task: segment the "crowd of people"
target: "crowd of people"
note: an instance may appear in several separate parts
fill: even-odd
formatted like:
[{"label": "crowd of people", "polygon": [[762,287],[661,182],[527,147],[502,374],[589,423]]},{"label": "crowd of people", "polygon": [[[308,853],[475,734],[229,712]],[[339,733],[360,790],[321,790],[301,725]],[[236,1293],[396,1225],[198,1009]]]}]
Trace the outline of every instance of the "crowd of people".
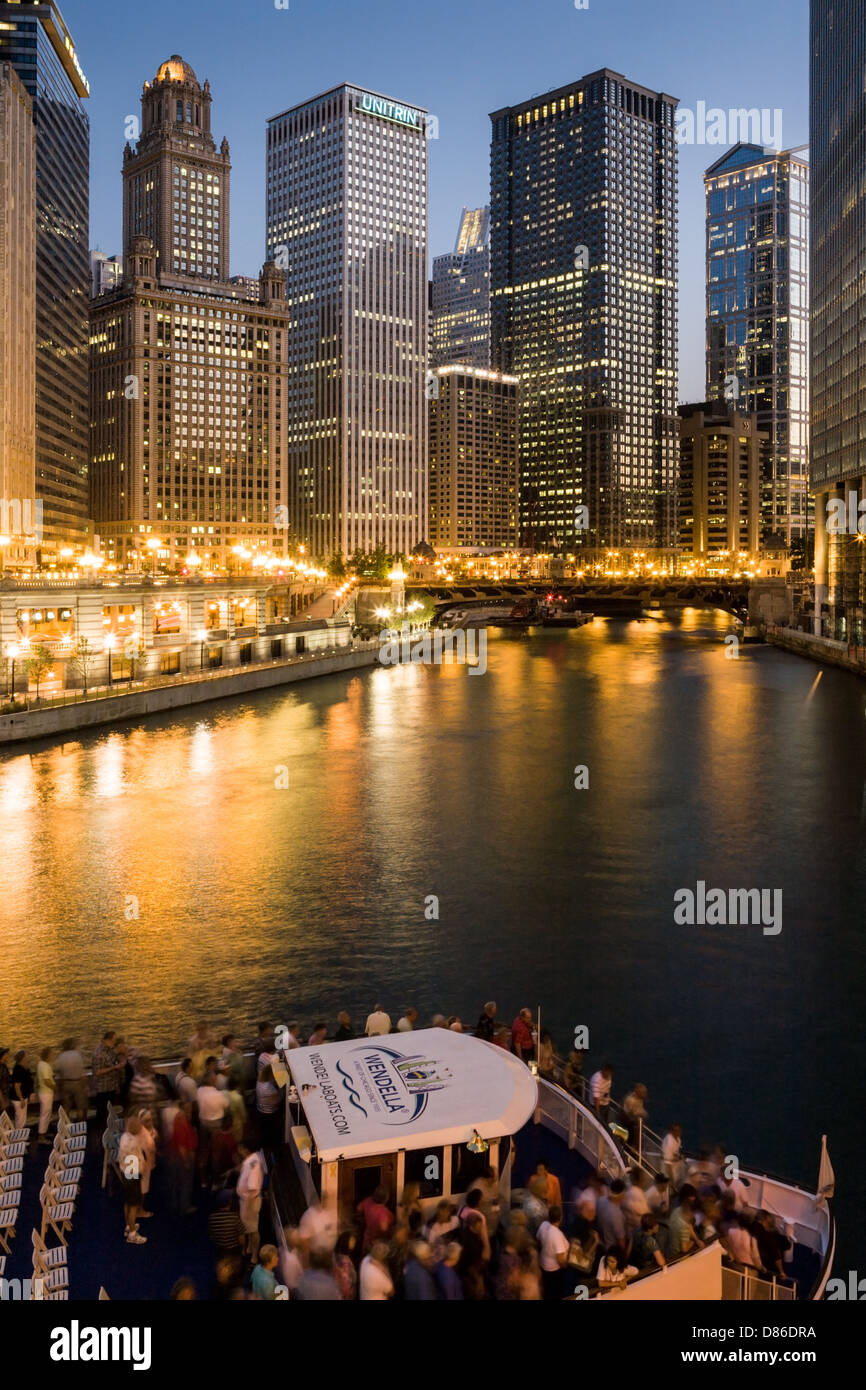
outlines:
[{"label": "crowd of people", "polygon": [[[636,1162],[622,1179],[594,1173],[563,1196],[561,1175],[539,1162],[523,1188],[503,1207],[498,1180],[490,1168],[479,1174],[460,1201],[423,1202],[418,1184],[406,1183],[398,1202],[381,1186],[359,1202],[352,1229],[338,1231],[336,1217],[315,1205],[277,1241],[262,1207],[266,1155],[278,1147],[283,1131],[285,1098],[279,1051],[356,1037],[350,1013],[341,1010],[333,1034],[321,1019],[306,1037],[298,1022],[276,1027],[263,1020],[248,1047],[231,1031],[216,1037],[206,1022],[199,1023],[176,1070],[155,1067],[149,1058],[109,1028],[87,1064],[75,1037],[66,1039],[57,1054],[45,1046],[32,1069],[27,1052],[0,1048],[0,1110],[8,1111],[16,1128],[26,1126],[33,1105],[37,1127],[33,1145],[48,1144],[55,1102],[73,1119],[92,1118],[94,1143],[100,1144],[109,1115],[121,1126],[113,1167],[122,1194],[124,1240],[132,1247],[148,1243],[141,1225],[151,1218],[151,1177],[162,1162],[171,1217],[191,1216],[207,1192],[214,1279],[207,1290],[181,1278],[172,1292],[172,1298],[257,1299],[549,1300],[617,1288],[719,1238],[729,1265],[770,1278],[787,1279],[783,1262],[791,1244],[768,1213],[750,1209],[747,1190],[720,1148],[686,1161],[679,1124],[669,1126],[655,1175]],[[585,1081],[582,1050],[574,1048],[560,1065],[549,1033],[538,1034],[530,1009],[521,1009],[509,1027],[499,1021],[496,1002],[489,1001],[471,1032],[508,1050],[589,1104],[605,1127],[610,1123],[613,1068],[605,1062]],[[640,1126],[647,1121],[647,1086],[637,1082],[617,1110],[624,1157],[638,1145]],[[413,1031],[418,1024],[418,1009],[408,1006],[396,1023],[378,1002],[365,1020],[361,1037]],[[464,1031],[460,1017],[436,1014],[429,1026]]]}]

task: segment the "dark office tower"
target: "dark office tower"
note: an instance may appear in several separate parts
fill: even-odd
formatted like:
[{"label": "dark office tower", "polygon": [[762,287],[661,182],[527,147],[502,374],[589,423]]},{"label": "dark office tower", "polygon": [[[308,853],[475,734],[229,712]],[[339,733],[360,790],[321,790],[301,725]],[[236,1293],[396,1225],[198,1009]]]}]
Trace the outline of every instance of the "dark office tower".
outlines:
[{"label": "dark office tower", "polygon": [[488,369],[490,360],[489,208],[471,209],[463,208],[454,251],[433,258],[430,346],[431,368],[459,363]]},{"label": "dark office tower", "polygon": [[706,311],[707,399],[727,403],[746,413],[757,413],[759,429],[768,434],[770,445],[766,472],[761,482],[761,538],[780,537],[788,544],[805,541],[808,513],[808,209],[809,165],[803,154],[738,143],[705,172],[707,301]]},{"label": "dark office tower", "polygon": [[[844,512],[857,518],[859,502],[866,497],[866,243],[866,83],[866,10],[862,0],[812,0],[810,23],[811,298],[810,325],[811,429],[811,484],[815,497],[815,632],[864,643],[864,593],[866,589],[866,546],[858,544],[857,523],[840,525],[831,502],[845,503]],[[822,622],[822,602],[828,605]]]},{"label": "dark office tower", "polygon": [[320,557],[383,545],[388,551],[408,553],[426,536],[427,512],[427,114],[422,110],[345,83],[267,122],[267,244],[269,257],[285,268],[291,317],[288,372],[289,460],[289,514],[293,536]]},{"label": "dark office tower", "polygon": [[141,127],[137,144],[128,143],[124,151],[123,170],[124,192],[123,235],[124,254],[128,254],[133,238],[147,236],[157,250],[159,272],[163,282],[226,281],[229,275],[229,144],[224,137],[218,150],[211,132],[211,98],[209,82],[199,83],[193,68],[177,54],[161,64],[153,81],[145,81],[141,99]]},{"label": "dark office tower", "polygon": [[54,0],[30,4],[0,2],[0,62],[12,65],[32,100],[36,137],[36,459],[35,464],[36,498],[43,502],[41,553],[55,554],[66,544],[85,544],[89,511],[88,484],[89,417],[88,392],[88,313],[90,282],[88,230],[89,206],[89,126],[82,102],[90,93],[70,35]]},{"label": "dark office tower", "polygon": [[521,378],[521,519],[524,544],[551,551],[673,547],[677,445],[677,151],[674,122],[676,98],[641,87],[606,68],[543,96],[492,114],[491,193],[492,367]]}]

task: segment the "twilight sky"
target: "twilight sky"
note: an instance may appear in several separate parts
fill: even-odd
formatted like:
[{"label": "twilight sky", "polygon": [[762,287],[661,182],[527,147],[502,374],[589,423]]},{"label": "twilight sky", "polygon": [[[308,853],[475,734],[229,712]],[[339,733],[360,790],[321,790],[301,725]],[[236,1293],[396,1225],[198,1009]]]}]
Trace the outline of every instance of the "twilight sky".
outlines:
[{"label": "twilight sky", "polygon": [[[646,86],[675,95],[685,107],[782,109],[781,146],[797,146],[808,139],[808,0],[610,0],[588,0],[588,9],[576,10],[574,0],[371,0],[287,0],[221,0],[59,0],[91,88],[91,243],[111,254],[121,251],[121,163],[126,115],[140,113],[140,89],[164,59],[177,52],[212,83],[214,136],[231,142],[231,273],[256,275],[264,257],[264,138],[267,118],[344,80],[425,107],[439,118],[439,139],[430,144],[430,254],[451,249],[461,207],[489,201],[489,112],[555,88],[605,65]],[[680,400],[704,398],[703,170],[723,152],[726,144],[680,146]]]}]

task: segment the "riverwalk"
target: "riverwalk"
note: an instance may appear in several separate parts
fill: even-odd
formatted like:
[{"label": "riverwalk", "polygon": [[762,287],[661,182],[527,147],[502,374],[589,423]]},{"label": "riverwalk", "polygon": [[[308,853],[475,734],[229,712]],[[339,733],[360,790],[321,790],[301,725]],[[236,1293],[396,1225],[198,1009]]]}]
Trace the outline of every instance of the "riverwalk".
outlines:
[{"label": "riverwalk", "polygon": [[152,679],[89,692],[86,699],[81,692],[70,692],[64,697],[38,704],[22,705],[20,711],[0,715],[0,746],[47,738],[227,698],[331,674],[373,666],[378,658],[379,641],[354,641],[282,660]]}]

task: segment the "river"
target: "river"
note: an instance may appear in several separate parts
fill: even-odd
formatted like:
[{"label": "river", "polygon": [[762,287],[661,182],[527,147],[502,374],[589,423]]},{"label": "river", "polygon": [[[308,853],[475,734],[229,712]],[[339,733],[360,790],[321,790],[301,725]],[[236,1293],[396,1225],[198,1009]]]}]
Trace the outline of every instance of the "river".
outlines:
[{"label": "river", "polygon": [[[252,1039],[258,1019],[315,1021],[348,1006],[357,1024],[381,1000],[395,1020],[406,1005],[476,1019],[482,1002],[494,997],[509,1022],[520,1005],[538,1006],[561,1051],[579,1023],[589,1028],[589,1064],[613,1061],[615,1095],[645,1080],[653,1127],[681,1118],[688,1146],[719,1139],[740,1161],[815,1187],[821,1133],[828,1134],[838,1180],[841,1264],[863,1248],[863,1217],[856,1185],[863,1134],[865,730],[863,685],[854,677],[767,647],[740,648],[738,660],[725,657],[725,615],[688,610],[639,623],[597,621],[580,631],[490,632],[485,674],[457,666],[384,669],[327,677],[298,686],[0,755],[4,879],[0,913],[0,1042],[33,1048],[75,1033],[88,1048],[109,1023],[155,1055],[178,1053],[200,1017]],[[712,887],[782,889],[782,927],[678,925],[673,895],[700,882]],[[577,766],[588,768],[588,788],[575,788]]]}]

